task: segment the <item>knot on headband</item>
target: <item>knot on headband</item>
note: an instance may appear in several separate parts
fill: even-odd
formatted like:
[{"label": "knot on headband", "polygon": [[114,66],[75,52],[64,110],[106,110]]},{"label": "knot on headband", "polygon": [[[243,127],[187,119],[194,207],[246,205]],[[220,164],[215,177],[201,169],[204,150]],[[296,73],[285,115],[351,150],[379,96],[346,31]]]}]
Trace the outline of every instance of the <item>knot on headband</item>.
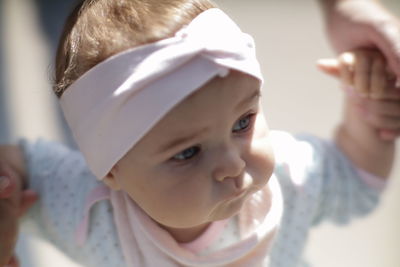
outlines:
[{"label": "knot on headband", "polygon": [[169,111],[182,100],[216,76],[226,76],[231,68],[255,77],[262,81],[259,65],[256,58],[253,39],[248,35],[242,32],[234,22],[224,13],[218,9],[209,9],[198,16],[188,25],[176,33],[174,37],[128,50],[111,57],[91,69],[71,85],[64,93],[61,98],[61,107],[77,143],[87,162],[89,167],[98,179],[102,179],[121,158]]}]

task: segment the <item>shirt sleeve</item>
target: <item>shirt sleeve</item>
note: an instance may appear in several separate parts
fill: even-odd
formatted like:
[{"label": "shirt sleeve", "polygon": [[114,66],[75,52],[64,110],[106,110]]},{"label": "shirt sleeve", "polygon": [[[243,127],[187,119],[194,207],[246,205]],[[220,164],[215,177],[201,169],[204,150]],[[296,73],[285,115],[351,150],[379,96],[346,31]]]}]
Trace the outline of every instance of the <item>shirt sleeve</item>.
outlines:
[{"label": "shirt sleeve", "polygon": [[124,266],[123,256],[121,252],[113,218],[112,208],[109,200],[103,200],[95,204],[90,211],[89,232],[86,242],[82,247],[77,245],[75,234],[77,229],[84,217],[84,206],[89,193],[100,184],[91,173],[87,167],[84,159],[78,151],[72,150],[60,144],[41,140],[31,143],[23,139],[20,143],[27,164],[28,182],[30,188],[38,192],[40,199],[27,214],[24,225],[26,229],[33,230],[36,235],[49,241],[67,255],[77,262],[85,266]]},{"label": "shirt sleeve", "polygon": [[[353,218],[364,216],[369,213],[378,205],[382,187],[373,186],[360,176],[360,172],[352,163],[337,147],[333,142],[325,140],[309,135],[301,135],[293,136],[289,134],[280,132],[282,133],[275,133],[275,137],[273,137],[274,147],[277,159],[276,171],[278,174],[285,200],[285,206],[292,210],[296,210],[311,218],[311,223],[315,225],[324,220],[329,220],[339,224],[344,224],[349,222]],[[297,214],[299,217],[303,214]]]}]

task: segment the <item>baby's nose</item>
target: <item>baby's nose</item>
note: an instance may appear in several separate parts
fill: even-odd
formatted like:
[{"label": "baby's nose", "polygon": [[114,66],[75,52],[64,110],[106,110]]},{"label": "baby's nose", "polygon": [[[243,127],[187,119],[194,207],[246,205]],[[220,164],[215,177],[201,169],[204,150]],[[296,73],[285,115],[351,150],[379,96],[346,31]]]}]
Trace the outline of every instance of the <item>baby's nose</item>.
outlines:
[{"label": "baby's nose", "polygon": [[215,166],[213,173],[214,179],[220,182],[226,179],[233,178],[235,179],[235,183],[240,189],[243,185],[243,174],[245,169],[246,163],[242,158],[238,149],[234,147],[225,147],[216,159]]}]

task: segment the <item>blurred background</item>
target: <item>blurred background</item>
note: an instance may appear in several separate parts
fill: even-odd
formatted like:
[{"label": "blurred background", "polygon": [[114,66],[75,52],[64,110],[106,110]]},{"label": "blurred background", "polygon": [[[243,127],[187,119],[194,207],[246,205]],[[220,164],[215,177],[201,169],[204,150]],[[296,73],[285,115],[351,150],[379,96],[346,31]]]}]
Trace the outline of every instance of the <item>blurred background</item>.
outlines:
[{"label": "blurred background", "polygon": [[[310,132],[320,136],[329,138],[341,115],[342,96],[337,81],[318,72],[315,66],[316,59],[334,56],[324,35],[324,28],[321,15],[317,1],[282,0],[278,1],[262,0],[217,0],[216,2],[240,25],[243,30],[252,34],[256,41],[258,53],[266,80],[264,87],[263,104],[267,119],[271,128],[286,130],[292,132]],[[53,57],[58,36],[64,20],[74,1],[70,0],[0,0],[0,143],[15,142],[20,136],[33,140],[40,137],[63,142],[74,145],[60,115],[56,100],[51,91],[50,82],[52,75]],[[349,226],[340,228],[327,223],[313,230],[306,251],[307,258],[316,266],[331,267],[343,266],[384,267],[400,267],[400,158],[399,156],[389,186],[378,209],[367,218],[355,221]],[[23,233],[17,246],[23,267],[67,266],[72,267],[77,266],[50,245]],[[400,17],[400,0],[384,0],[384,5]]]}]

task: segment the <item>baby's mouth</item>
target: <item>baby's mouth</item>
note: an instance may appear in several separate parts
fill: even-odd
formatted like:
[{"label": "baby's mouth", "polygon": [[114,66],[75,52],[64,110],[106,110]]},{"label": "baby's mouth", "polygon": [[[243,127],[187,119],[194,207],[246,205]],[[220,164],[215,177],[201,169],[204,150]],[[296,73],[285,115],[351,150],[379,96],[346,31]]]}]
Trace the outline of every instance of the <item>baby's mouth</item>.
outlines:
[{"label": "baby's mouth", "polygon": [[257,191],[257,190],[250,188],[245,188],[240,190],[239,190],[233,194],[228,198],[228,201],[235,201],[241,199],[245,200],[246,199],[251,195]]}]

